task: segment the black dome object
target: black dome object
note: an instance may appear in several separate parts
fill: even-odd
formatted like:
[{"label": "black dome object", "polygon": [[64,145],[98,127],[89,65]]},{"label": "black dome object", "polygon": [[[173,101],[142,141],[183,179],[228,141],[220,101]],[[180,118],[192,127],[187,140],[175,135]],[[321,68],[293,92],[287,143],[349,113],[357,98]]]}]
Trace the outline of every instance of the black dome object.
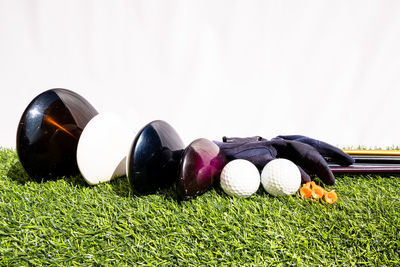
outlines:
[{"label": "black dome object", "polygon": [[161,120],[157,120],[149,123],[143,128],[139,132],[136,136],[133,142],[127,157],[127,175],[131,186],[134,192],[142,194],[155,192],[158,189],[170,186],[176,182],[179,174],[179,167],[180,161],[184,147],[184,144],[177,132],[166,122]]},{"label": "black dome object", "polygon": [[61,89],[57,88],[46,91],[35,97],[25,110],[19,122],[17,133],[17,142],[16,146],[18,155],[21,163],[28,174],[34,179],[38,181],[65,175],[79,174],[79,171],[76,160],[76,152],[78,141],[82,131],[88,122],[98,113],[94,107],[86,100],[75,92],[65,89]]}]

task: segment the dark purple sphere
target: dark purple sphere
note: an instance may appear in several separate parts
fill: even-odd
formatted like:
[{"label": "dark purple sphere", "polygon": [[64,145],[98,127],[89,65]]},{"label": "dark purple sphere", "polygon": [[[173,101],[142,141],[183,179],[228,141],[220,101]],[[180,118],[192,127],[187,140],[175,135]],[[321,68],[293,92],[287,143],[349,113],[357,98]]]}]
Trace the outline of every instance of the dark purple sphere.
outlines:
[{"label": "dark purple sphere", "polygon": [[207,191],[213,186],[214,182],[219,176],[225,164],[225,158],[216,144],[204,138],[201,138],[194,141],[189,145],[186,148],[183,154],[180,167],[180,173],[177,185],[178,196],[182,199],[201,194]]}]

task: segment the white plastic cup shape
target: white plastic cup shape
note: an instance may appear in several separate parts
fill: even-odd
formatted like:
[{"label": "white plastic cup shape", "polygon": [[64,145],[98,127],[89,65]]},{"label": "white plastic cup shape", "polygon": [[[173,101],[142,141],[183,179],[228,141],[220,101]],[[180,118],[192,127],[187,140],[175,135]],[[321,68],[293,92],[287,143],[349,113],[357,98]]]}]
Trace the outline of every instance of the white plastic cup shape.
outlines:
[{"label": "white plastic cup shape", "polygon": [[257,168],[254,164],[249,161],[241,159],[237,159],[228,163],[223,169],[220,176],[220,183],[221,187],[228,195],[237,197],[241,197],[245,198],[249,197],[257,191],[260,185],[260,174]]},{"label": "white plastic cup shape", "polygon": [[77,150],[77,161],[80,172],[88,184],[93,185],[109,181],[114,178],[126,175],[126,157],[129,150],[132,138],[136,133],[128,127],[125,121],[115,113],[106,112],[98,114],[87,124],[82,133],[79,140]]},{"label": "white plastic cup shape", "polygon": [[299,168],[294,163],[286,159],[280,158],[271,161],[265,165],[261,173],[261,182],[265,190],[270,194],[274,196],[280,196],[291,195],[295,194],[300,187],[301,183],[301,176]]}]

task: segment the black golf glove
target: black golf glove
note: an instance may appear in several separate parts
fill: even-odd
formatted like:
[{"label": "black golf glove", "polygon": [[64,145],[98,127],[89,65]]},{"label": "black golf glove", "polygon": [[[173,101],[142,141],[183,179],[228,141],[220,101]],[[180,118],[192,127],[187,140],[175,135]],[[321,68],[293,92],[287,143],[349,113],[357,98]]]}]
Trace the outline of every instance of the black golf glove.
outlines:
[{"label": "black golf glove", "polygon": [[311,181],[309,174],[315,174],[326,184],[331,185],[335,183],[335,178],[324,157],[326,157],[335,162],[343,166],[347,166],[354,163],[354,159],[338,148],[324,142],[300,135],[290,135],[288,136],[278,136],[269,141],[259,136],[243,138],[233,138],[223,137],[223,142],[213,141],[220,147],[221,151],[229,161],[236,159],[246,159],[256,165],[259,170],[262,170],[267,163],[272,160],[278,158],[286,158],[298,165],[301,175],[303,183]]}]

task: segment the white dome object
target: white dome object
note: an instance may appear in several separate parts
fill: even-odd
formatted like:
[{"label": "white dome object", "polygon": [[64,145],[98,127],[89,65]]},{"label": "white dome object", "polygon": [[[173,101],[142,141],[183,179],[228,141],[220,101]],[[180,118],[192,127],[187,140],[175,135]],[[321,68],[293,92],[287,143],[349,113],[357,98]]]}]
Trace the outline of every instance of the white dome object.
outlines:
[{"label": "white dome object", "polygon": [[80,171],[87,183],[92,185],[109,181],[113,178],[126,175],[126,157],[129,150],[132,138],[136,133],[131,129],[127,125],[117,114],[108,112],[99,114],[89,121],[82,133],[79,140],[77,150],[77,162]]}]

